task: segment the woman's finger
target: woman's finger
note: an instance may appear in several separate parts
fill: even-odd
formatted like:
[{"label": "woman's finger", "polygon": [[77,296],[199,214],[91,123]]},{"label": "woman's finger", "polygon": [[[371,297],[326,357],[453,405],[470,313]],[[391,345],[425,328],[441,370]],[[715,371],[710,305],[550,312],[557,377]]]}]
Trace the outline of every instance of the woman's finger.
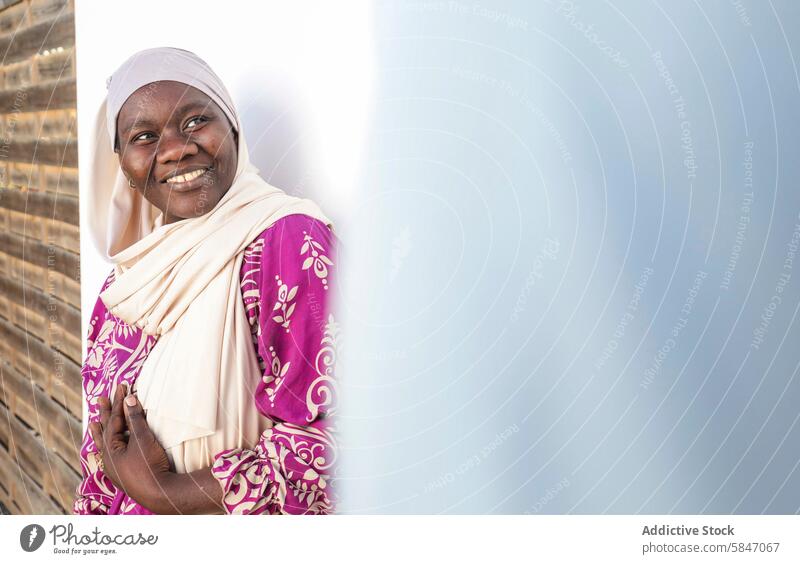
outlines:
[{"label": "woman's finger", "polygon": [[120,382],[116,387],[113,395],[113,399],[112,403],[111,408],[112,413],[120,406],[122,401],[127,394],[127,387],[125,383]]},{"label": "woman's finger", "polygon": [[146,421],[143,408],[136,395],[132,394],[125,398],[124,407],[126,419],[126,423],[132,436],[138,441],[148,438],[152,433]]},{"label": "woman's finger", "polygon": [[89,431],[92,438],[98,451],[102,454],[105,449],[103,433],[101,424],[98,422],[91,422],[88,426]]},{"label": "woman's finger", "polygon": [[107,425],[108,420],[110,416],[111,410],[111,401],[106,397],[102,396],[97,398],[97,402],[99,410],[99,417],[101,425],[103,426]]},{"label": "woman's finger", "polygon": [[124,440],[123,435],[126,429],[125,419],[123,409],[123,403],[128,387],[124,384],[119,384],[116,389],[114,396],[114,400],[112,404],[108,421],[105,425],[105,432],[109,441],[112,437],[116,440]]}]

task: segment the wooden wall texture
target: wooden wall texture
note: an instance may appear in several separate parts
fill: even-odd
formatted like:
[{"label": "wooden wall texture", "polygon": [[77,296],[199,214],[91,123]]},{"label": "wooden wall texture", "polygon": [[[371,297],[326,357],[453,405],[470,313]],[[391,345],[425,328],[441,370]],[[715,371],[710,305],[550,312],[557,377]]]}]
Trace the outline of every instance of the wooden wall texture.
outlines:
[{"label": "wooden wall texture", "polygon": [[80,310],[79,230],[76,127],[76,97],[74,47],[74,8],[71,0],[0,0],[0,199],[0,502],[13,514],[68,514],[79,478],[78,449],[81,441]]}]

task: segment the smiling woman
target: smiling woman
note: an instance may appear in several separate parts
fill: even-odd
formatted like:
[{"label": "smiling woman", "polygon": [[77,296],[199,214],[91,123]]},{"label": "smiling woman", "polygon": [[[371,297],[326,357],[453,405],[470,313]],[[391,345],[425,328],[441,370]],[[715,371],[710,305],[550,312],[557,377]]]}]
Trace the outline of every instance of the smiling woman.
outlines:
[{"label": "smiling woman", "polygon": [[173,81],[159,81],[141,87],[130,96],[119,111],[116,145],[120,158],[120,165],[129,179],[130,186],[140,190],[153,205],[165,212],[164,223],[171,223],[178,220],[202,215],[214,207],[233,183],[237,159],[237,136],[231,123],[219,107],[203,92],[191,86]]},{"label": "smiling woman", "polygon": [[228,92],[207,64],[190,52],[171,48],[145,50],[128,59],[110,78],[107,100],[98,117],[91,189],[91,229],[101,251],[114,264],[91,314],[86,361],[81,369],[90,422],[81,449],[83,475],[73,510],[80,514],[219,513],[329,513],[334,509],[330,481],[334,458],[332,427],[336,324],[329,305],[336,243],[330,222],[313,202],[289,196],[264,181],[250,162],[239,120]]}]

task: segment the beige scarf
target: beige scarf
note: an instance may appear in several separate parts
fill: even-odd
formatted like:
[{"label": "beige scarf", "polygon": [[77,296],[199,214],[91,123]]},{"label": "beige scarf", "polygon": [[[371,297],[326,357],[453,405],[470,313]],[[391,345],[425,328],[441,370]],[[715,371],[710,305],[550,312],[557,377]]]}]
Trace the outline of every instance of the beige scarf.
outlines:
[{"label": "beige scarf", "polygon": [[115,265],[116,280],[100,296],[113,315],[159,338],[144,361],[134,389],[148,414],[148,422],[178,472],[188,472],[211,465],[214,455],[225,449],[252,447],[271,422],[257,411],[253,395],[261,377],[242,298],[239,278],[244,249],[265,229],[284,216],[302,213],[332,224],[313,201],[292,197],[265,182],[250,162],[243,133],[239,135],[237,174],[230,189],[210,213],[163,226],[163,217],[138,193],[128,188],[111,145],[103,106],[96,121],[92,191],[93,232],[96,240]]}]

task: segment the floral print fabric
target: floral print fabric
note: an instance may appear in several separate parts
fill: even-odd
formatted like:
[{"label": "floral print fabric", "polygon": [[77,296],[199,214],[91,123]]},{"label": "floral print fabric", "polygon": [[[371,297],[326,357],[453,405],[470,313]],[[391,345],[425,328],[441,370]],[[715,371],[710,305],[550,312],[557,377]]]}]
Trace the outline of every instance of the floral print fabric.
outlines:
[{"label": "floral print fabric", "polygon": [[[334,502],[330,484],[336,449],[331,418],[334,412],[335,388],[334,373],[338,328],[332,312],[331,282],[335,265],[335,236],[323,222],[301,214],[283,217],[263,232],[246,248],[240,274],[242,295],[263,376],[254,396],[256,408],[272,423],[252,449],[231,449],[218,453],[210,470],[222,487],[224,508],[230,514],[321,514],[333,512]],[[98,396],[111,397],[118,384],[125,383],[135,390],[136,377],[156,340],[112,315],[99,298],[91,315],[86,360],[82,369],[83,385],[91,422],[99,419]],[[147,514],[151,513],[116,488],[100,469],[96,446],[87,430],[81,449],[82,478],[72,510],[77,514]],[[113,282],[113,272],[103,285],[103,290]]]}]

